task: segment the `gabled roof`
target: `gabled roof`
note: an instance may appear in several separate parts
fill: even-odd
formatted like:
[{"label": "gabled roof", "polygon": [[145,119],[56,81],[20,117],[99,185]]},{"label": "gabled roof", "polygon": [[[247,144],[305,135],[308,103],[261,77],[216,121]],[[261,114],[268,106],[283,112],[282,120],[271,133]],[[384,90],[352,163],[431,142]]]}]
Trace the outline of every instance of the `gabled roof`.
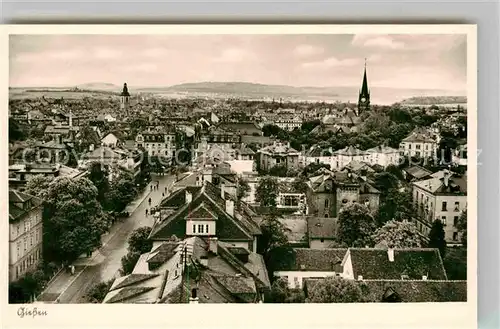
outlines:
[{"label": "gabled roof", "polygon": [[368,155],[368,153],[367,152],[356,148],[352,146],[347,146],[346,148],[335,151],[334,154],[338,155],[351,156],[361,156]]},{"label": "gabled roof", "polygon": [[450,178],[449,176],[447,185],[444,177],[434,174],[434,177],[424,180],[414,182],[413,185],[430,192],[434,194],[446,194],[467,195],[467,181],[466,176],[452,175]]},{"label": "gabled roof", "polygon": [[[38,198],[16,190],[9,190],[9,220],[14,221],[19,218],[31,211],[33,209],[40,206],[42,204],[42,200]],[[28,202],[32,203],[27,209],[24,204]]]},{"label": "gabled roof", "polygon": [[301,248],[295,248],[293,251],[293,260],[287,264],[281,264],[275,269],[278,271],[297,271],[330,272],[342,272],[341,265],[342,265],[342,261],[347,251],[347,248],[318,249]]},{"label": "gabled roof", "polygon": [[[234,208],[234,217],[228,214],[225,210],[227,198],[235,201],[229,193],[225,193],[226,199],[222,199],[220,190],[209,182],[205,182],[205,185],[197,190],[192,196],[192,202],[186,203],[184,198],[184,203],[165,219],[160,222],[155,224],[150,235],[150,239],[157,240],[165,240],[174,234],[178,237],[184,237],[186,234],[186,219],[189,218],[193,210],[198,208],[201,204],[211,215],[215,215],[217,219],[216,234],[220,240],[244,240],[248,241],[253,240],[253,236],[261,234],[258,224],[253,221],[253,219],[244,212],[241,212]],[[181,189],[162,202],[161,206],[172,204],[174,199],[179,200],[174,204],[179,204],[186,189]]]},{"label": "gabled roof", "polygon": [[410,279],[416,279],[421,280],[424,275],[430,280],[447,280],[446,274],[439,251],[438,249],[430,248],[420,248],[394,249],[394,262],[389,261],[388,249],[362,248],[350,248],[349,252],[352,264],[354,277],[362,276],[364,280],[388,279],[397,280],[402,280],[402,275],[406,275]]},{"label": "gabled roof", "polygon": [[395,149],[385,145],[380,145],[373,148],[366,150],[366,152],[371,153],[388,154],[399,153],[399,150]]}]

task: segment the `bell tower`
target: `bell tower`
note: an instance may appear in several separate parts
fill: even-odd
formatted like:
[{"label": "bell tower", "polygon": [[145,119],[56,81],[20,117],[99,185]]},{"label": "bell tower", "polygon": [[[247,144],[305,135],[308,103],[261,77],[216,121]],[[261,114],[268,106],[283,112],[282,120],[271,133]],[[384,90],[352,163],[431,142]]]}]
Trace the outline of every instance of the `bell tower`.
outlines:
[{"label": "bell tower", "polygon": [[358,104],[358,115],[360,115],[363,111],[367,111],[370,110],[370,93],[368,87],[366,69],[366,57],[365,60],[364,73],[362,85],[359,95]]},{"label": "bell tower", "polygon": [[120,109],[125,112],[121,112],[123,113],[128,113],[130,100],[130,95],[128,91],[127,83],[124,83],[123,89],[121,94],[120,97]]}]

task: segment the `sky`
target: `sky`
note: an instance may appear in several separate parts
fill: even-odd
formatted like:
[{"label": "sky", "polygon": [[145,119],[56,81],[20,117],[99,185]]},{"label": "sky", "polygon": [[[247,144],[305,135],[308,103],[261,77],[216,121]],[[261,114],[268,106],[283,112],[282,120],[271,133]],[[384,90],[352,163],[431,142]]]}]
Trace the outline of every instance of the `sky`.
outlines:
[{"label": "sky", "polygon": [[119,86],[126,82],[131,86],[149,87],[156,86],[168,86],[182,83],[212,81],[232,81],[282,85],[323,87],[350,86],[360,87],[366,57],[369,87],[382,87],[466,91],[466,35],[409,34],[404,35],[360,34],[272,35],[236,35],[11,35],[9,40],[10,54],[10,87],[39,87],[74,86],[86,83],[111,83]]}]

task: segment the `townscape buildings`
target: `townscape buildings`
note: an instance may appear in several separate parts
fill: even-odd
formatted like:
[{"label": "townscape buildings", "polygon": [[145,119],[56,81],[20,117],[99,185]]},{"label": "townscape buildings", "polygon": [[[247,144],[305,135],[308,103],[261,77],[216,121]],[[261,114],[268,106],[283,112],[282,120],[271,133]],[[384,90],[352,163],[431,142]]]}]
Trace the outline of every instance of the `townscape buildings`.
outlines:
[{"label": "townscape buildings", "polygon": [[[410,117],[415,108],[381,107],[372,102],[365,66],[357,103],[316,104],[257,101],[190,99],[171,100],[150,95],[138,95],[124,83],[123,88],[100,99],[33,99],[10,102],[9,205],[9,282],[16,282],[43,263],[42,245],[51,235],[50,218],[43,217],[43,209],[49,205],[43,193],[36,194],[32,181],[62,182],[90,180],[95,186],[86,198],[110,198],[100,203],[107,217],[125,212],[125,220],[147,219],[151,225],[143,238],[148,248],[123,256],[122,265],[134,259],[126,271],[107,282],[105,294],[98,302],[107,303],[251,303],[274,302],[276,282],[284,279],[286,291],[303,294],[306,301],[328,277],[364,288],[365,299],[374,302],[405,302],[464,301],[466,297],[466,278],[449,272],[445,250],[464,250],[464,233],[462,221],[467,209],[467,159],[465,143],[448,146],[453,138],[440,136],[446,128],[462,135],[465,129],[458,116],[452,121],[445,119],[446,114],[417,109],[433,123],[410,126],[397,126],[396,132],[368,131],[366,123],[372,117],[394,117],[400,110]],[[370,241],[383,228],[396,226],[392,221],[414,226],[411,237],[404,236],[397,241]],[[116,209],[110,204],[133,190],[138,192]],[[444,245],[434,241],[438,229],[443,231]],[[451,154],[449,161],[434,161],[443,152]],[[107,169],[103,179],[95,164]],[[173,183],[158,186],[164,176]],[[128,206],[138,201],[140,213]],[[357,235],[349,242],[345,236],[366,234],[363,240]],[[62,155],[40,157],[40,153]],[[51,201],[50,207],[59,206],[58,201]],[[411,233],[395,231],[394,235]],[[92,255],[98,245],[86,254]],[[278,249],[285,253],[274,256]]]}]

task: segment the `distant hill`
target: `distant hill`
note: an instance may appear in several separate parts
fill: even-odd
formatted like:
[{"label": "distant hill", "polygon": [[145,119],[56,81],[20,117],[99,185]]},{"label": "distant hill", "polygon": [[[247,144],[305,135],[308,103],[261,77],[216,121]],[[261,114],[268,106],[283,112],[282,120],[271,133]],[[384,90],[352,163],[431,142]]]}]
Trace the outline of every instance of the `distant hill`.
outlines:
[{"label": "distant hill", "polygon": [[413,105],[411,104],[425,105],[429,105],[452,104],[463,104],[467,103],[467,96],[421,96],[419,97],[413,97],[406,99],[401,102],[402,104],[406,104]]},{"label": "distant hill", "polygon": [[96,82],[92,83],[87,83],[79,85],[76,86],[76,88],[83,90],[108,91],[113,91],[117,92],[120,91],[120,86],[115,85],[111,83],[99,82]]},{"label": "distant hill", "polygon": [[[298,87],[283,85],[275,85],[241,82],[200,82],[196,83],[187,83],[170,86],[149,87],[129,85],[130,94],[143,93],[150,93],[170,98],[187,97],[241,98],[246,99],[282,99],[290,101],[346,101],[357,102],[359,91],[358,87],[343,86],[333,87]],[[428,99],[433,104],[443,104],[431,101],[430,99],[440,99],[445,96],[448,102],[456,98],[465,100],[465,96],[456,96],[456,93],[445,90],[372,87],[370,91],[372,104],[388,105],[397,102],[415,102]],[[120,93],[122,86],[103,82],[93,82],[65,88],[70,89],[77,88],[81,90]],[[35,88],[40,89],[60,90],[63,88]]]}]

